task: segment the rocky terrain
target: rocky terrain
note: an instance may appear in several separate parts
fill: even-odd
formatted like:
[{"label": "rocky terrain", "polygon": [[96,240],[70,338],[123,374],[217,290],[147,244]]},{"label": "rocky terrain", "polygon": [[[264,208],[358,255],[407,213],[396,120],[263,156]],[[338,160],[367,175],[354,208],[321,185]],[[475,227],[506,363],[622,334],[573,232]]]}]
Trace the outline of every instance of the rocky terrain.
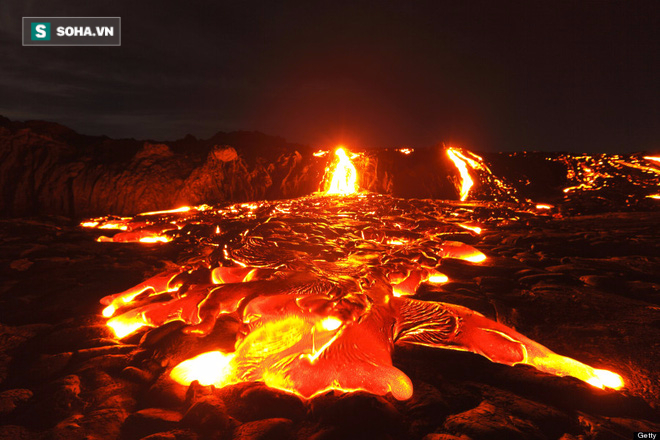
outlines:
[{"label": "rocky terrain", "polygon": [[[636,431],[660,431],[660,379],[657,368],[660,339],[660,289],[657,227],[660,214],[638,212],[569,217],[535,216],[485,229],[475,246],[490,257],[480,266],[454,259],[443,260],[439,268],[451,278],[449,284],[421,287],[417,297],[463,305],[512,327],[556,351],[599,367],[617,371],[627,380],[624,390],[598,390],[576,379],[552,377],[527,367],[510,367],[494,364],[477,355],[421,347],[397,349],[393,363],[413,379],[414,396],[404,401],[362,393],[331,392],[308,400],[255,383],[243,383],[218,390],[193,384],[189,389],[173,382],[164,373],[170,366],[167,353],[190,345],[191,339],[180,334],[175,323],[118,342],[100,316],[99,298],[130,287],[176,263],[186,248],[181,244],[99,243],[93,240],[98,233],[82,229],[61,218],[34,220],[5,220],[0,223],[2,278],[0,297],[0,438],[45,439],[97,439],[300,438],[551,439],[627,439]],[[220,326],[233,326],[230,320]]]}]

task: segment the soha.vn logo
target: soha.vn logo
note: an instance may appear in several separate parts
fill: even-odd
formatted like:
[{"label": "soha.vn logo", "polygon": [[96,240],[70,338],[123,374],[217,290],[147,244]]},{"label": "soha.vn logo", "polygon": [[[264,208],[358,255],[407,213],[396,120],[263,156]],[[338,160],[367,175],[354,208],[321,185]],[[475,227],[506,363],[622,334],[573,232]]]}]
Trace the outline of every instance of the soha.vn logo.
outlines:
[{"label": "soha.vn logo", "polygon": [[51,23],[43,22],[45,23],[40,23],[32,22],[31,25],[31,40],[36,41],[49,41],[51,38]]},{"label": "soha.vn logo", "polygon": [[[55,31],[58,37],[110,37],[114,36],[114,27],[110,26],[58,26]],[[51,40],[51,23],[41,23],[33,22],[31,25],[31,41],[47,41]]]}]

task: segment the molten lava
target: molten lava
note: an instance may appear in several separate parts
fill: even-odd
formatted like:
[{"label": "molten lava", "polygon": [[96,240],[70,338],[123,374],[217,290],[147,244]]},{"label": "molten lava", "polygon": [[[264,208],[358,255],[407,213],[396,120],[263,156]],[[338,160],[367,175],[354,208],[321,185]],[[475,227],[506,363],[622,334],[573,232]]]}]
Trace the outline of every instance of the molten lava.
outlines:
[{"label": "molten lava", "polygon": [[[475,239],[486,225],[475,225],[470,208],[429,200],[412,202],[364,192],[357,197],[306,197],[288,201],[247,203],[218,208],[196,208],[149,213],[130,219],[94,219],[84,226],[99,228],[110,222],[121,227],[112,241],[164,236],[175,242],[184,241],[198,247],[200,257],[193,256],[176,268],[159,274],[123,292],[103,298],[103,316],[118,339],[175,321],[184,323],[183,332],[213,339],[217,322],[229,319],[240,322],[233,353],[210,346],[170,370],[171,379],[186,386],[195,380],[218,387],[245,381],[256,381],[309,398],[330,389],[347,391],[360,390],[407,400],[412,394],[412,384],[407,375],[392,364],[392,353],[398,346],[415,345],[471,351],[506,365],[526,364],[559,376],[571,375],[598,387],[620,388],[624,383],[618,374],[595,368],[553,352],[513,330],[464,307],[446,303],[421,301],[414,298],[422,285],[426,290],[450,280],[438,270],[443,259],[459,259],[473,265],[488,261],[486,254],[457,238]],[[355,188],[355,169],[343,150],[337,151],[338,164],[332,179],[337,190]]]},{"label": "molten lava", "polygon": [[188,385],[196,380],[203,386],[214,385],[219,388],[231,384],[231,380],[234,376],[231,363],[235,355],[231,353],[227,354],[217,351],[211,351],[196,356],[181,363],[174,367],[170,373],[170,377],[176,382],[184,385]]},{"label": "molten lava", "polygon": [[465,201],[467,198],[472,187],[474,183],[472,179],[468,170],[467,158],[458,151],[452,148],[447,148],[447,155],[457,168],[459,172],[461,184],[459,192],[460,198],[461,201]]},{"label": "molten lava", "polygon": [[566,178],[570,185],[564,188],[563,192],[569,197],[574,194],[580,194],[595,193],[601,191],[612,190],[618,187],[639,188],[649,191],[656,192],[660,182],[660,169],[657,165],[658,158],[654,156],[639,157],[634,155],[625,158],[619,155],[604,154],[592,155],[570,155],[564,154],[554,160],[561,162],[566,166],[567,172]]},{"label": "molten lava", "polygon": [[[289,201],[244,203],[215,209],[206,205],[143,213],[131,218],[107,217],[83,221],[82,227],[118,231],[111,237],[100,236],[98,241],[153,243],[185,241],[199,248],[200,257],[195,256],[174,269],[155,276],[126,291],[103,298],[103,316],[118,339],[175,321],[184,323],[183,333],[210,338],[219,320],[232,319],[241,323],[233,353],[218,349],[200,353],[171,369],[170,378],[185,386],[197,379],[201,384],[219,387],[246,381],[261,381],[269,386],[309,397],[331,389],[347,391],[360,390],[407,399],[412,395],[412,384],[406,374],[392,365],[392,353],[398,346],[410,344],[475,352],[505,365],[526,364],[556,376],[573,376],[597,387],[620,388],[625,384],[618,374],[592,367],[556,353],[505,326],[459,305],[415,300],[419,288],[431,289],[450,280],[439,269],[443,259],[459,259],[474,265],[489,260],[485,254],[463,240],[473,243],[488,225],[475,222],[472,208],[435,201],[408,201],[363,192],[356,197],[305,197]],[[448,147],[447,154],[460,172],[460,201],[466,201],[478,177],[507,193],[506,184],[494,177],[480,156]],[[325,195],[348,195],[357,193],[357,170],[345,150],[338,147]],[[608,178],[603,164],[583,159],[577,160],[569,178],[580,182],[565,193],[591,187]],[[645,163],[613,158],[606,164],[653,173]],[[553,209],[552,205],[536,204],[536,211]],[[412,150],[400,149],[401,154],[410,154]],[[313,154],[324,157],[324,150]]]},{"label": "molten lava", "polygon": [[339,147],[335,153],[338,159],[338,160],[333,171],[329,186],[325,193],[327,195],[350,195],[358,192],[357,183],[357,172],[355,167],[346,153],[343,148]]}]

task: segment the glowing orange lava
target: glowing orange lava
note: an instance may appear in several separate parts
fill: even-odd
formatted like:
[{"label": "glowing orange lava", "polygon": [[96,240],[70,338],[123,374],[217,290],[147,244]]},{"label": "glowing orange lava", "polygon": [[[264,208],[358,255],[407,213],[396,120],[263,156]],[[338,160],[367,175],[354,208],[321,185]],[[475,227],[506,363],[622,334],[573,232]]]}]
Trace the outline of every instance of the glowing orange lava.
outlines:
[{"label": "glowing orange lava", "polygon": [[170,210],[156,211],[141,213],[140,215],[144,216],[157,215],[163,214],[176,213],[189,212],[192,208],[189,206],[184,206],[182,207]]},{"label": "glowing orange lava", "polygon": [[350,195],[358,192],[357,183],[357,172],[355,167],[342,147],[339,147],[335,153],[338,158],[338,161],[332,174],[332,177],[329,188],[325,192],[326,195]]},{"label": "glowing orange lava", "polygon": [[[167,238],[191,240],[186,226],[195,225],[199,245],[213,257],[193,258],[120,293],[102,298],[104,319],[119,340],[137,332],[178,321],[186,334],[213,339],[221,329],[216,323],[224,319],[239,323],[233,352],[208,344],[201,353],[178,364],[169,373],[172,380],[185,386],[197,380],[202,384],[220,387],[240,382],[255,381],[308,398],[328,390],[361,391],[403,399],[412,397],[412,380],[392,364],[392,353],[398,346],[417,345],[474,352],[504,365],[526,364],[556,376],[573,376],[599,388],[622,388],[624,382],[619,374],[595,368],[556,353],[516,331],[467,308],[447,303],[415,299],[422,286],[432,291],[450,279],[440,271],[443,259],[459,259],[476,264],[486,262],[486,254],[464,242],[443,240],[443,234],[474,241],[482,231],[464,204],[416,201],[420,206],[387,196],[363,193],[355,197],[310,197],[287,201],[246,203],[217,208],[174,210],[143,214],[131,219],[92,219],[95,229],[108,222],[127,227],[113,236],[113,241]],[[355,188],[356,169],[343,149],[337,150],[338,166],[331,178],[338,195]],[[470,153],[457,153],[466,169],[478,170]],[[406,215],[391,215],[394,206]],[[246,229],[235,229],[242,220]]]},{"label": "glowing orange lava", "polygon": [[231,384],[234,376],[232,368],[231,362],[235,356],[233,353],[226,354],[219,351],[211,351],[199,355],[189,359],[177,365],[170,373],[170,377],[178,383],[187,386],[196,380],[203,386],[213,385],[219,388]]},{"label": "glowing orange lava", "polygon": [[470,190],[474,184],[474,182],[468,170],[468,161],[470,160],[454,148],[447,148],[447,155],[457,168],[461,177],[460,198],[461,201],[465,201],[469,194]]},{"label": "glowing orange lava", "polygon": [[[660,169],[658,165],[660,157],[652,156],[646,156],[642,158],[633,155],[626,157],[619,155],[599,154],[597,155],[560,155],[556,160],[564,163],[567,170],[567,180],[572,184],[562,190],[568,195],[606,190],[618,186],[618,182],[623,182],[627,186],[652,189],[656,189],[660,180]],[[653,161],[650,165],[648,161]]]},{"label": "glowing orange lava", "polygon": [[458,227],[459,225],[461,228],[469,230],[477,234],[481,234],[482,230],[482,229],[480,226],[465,224],[458,223]]},{"label": "glowing orange lava", "polygon": [[536,204],[535,207],[538,210],[549,210],[553,208],[553,205],[547,204]]}]

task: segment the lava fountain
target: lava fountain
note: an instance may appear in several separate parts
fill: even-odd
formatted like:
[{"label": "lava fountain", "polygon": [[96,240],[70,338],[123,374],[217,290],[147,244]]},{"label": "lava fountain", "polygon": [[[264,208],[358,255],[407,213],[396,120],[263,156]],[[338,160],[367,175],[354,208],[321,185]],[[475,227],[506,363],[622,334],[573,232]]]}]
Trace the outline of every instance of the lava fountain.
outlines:
[{"label": "lava fountain", "polygon": [[355,167],[343,148],[339,146],[335,153],[338,159],[338,161],[335,166],[329,186],[325,193],[327,195],[348,195],[357,193],[357,172]]}]

